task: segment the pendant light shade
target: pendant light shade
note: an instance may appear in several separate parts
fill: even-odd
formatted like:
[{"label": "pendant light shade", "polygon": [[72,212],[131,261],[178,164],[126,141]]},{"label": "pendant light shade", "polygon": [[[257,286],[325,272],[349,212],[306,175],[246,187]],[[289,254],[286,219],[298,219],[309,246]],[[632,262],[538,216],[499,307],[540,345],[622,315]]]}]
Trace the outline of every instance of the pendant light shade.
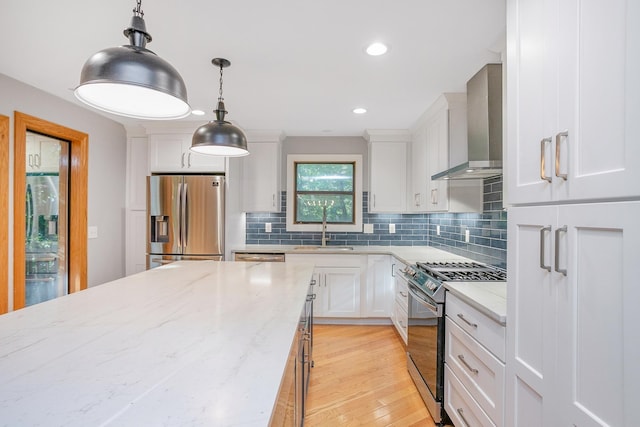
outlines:
[{"label": "pendant light shade", "polygon": [[74,91],[75,96],[83,102],[97,109],[119,115],[136,118],[157,120],[182,118],[190,114],[185,83],[174,67],[151,51],[145,48],[146,43],[152,40],[151,35],[147,33],[140,0],[138,0],[130,26],[123,32],[132,44],[118,47],[107,48],[96,53],[87,60],[81,72],[80,84]]},{"label": "pendant light shade", "polygon": [[213,58],[212,63],[220,68],[220,78],[219,95],[217,107],[214,111],[216,115],[216,120],[211,121],[199,127],[195,132],[192,139],[191,151],[199,153],[219,156],[236,157],[248,155],[247,142],[246,136],[239,128],[224,120],[226,113],[222,91],[222,80],[223,68],[228,67],[231,63],[223,58]]}]

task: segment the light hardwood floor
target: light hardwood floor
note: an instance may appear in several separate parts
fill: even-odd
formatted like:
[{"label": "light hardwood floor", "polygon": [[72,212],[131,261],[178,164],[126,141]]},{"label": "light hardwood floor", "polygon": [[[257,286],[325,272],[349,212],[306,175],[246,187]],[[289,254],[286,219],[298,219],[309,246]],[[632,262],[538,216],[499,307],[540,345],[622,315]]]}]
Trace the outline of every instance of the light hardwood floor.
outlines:
[{"label": "light hardwood floor", "polygon": [[305,422],[305,426],[373,426],[432,427],[434,424],[406,369],[406,354],[402,341],[391,326],[315,325],[313,357],[316,366],[312,369],[311,375]]}]

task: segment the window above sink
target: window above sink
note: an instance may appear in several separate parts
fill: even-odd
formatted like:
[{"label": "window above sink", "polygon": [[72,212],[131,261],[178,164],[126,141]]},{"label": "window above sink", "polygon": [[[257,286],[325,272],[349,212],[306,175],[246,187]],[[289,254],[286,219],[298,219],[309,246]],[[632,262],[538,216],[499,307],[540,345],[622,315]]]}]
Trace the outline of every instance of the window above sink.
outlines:
[{"label": "window above sink", "polygon": [[323,214],[326,208],[327,226],[327,231],[334,232],[362,232],[362,155],[316,155],[298,154],[287,156],[287,231],[321,231]]}]

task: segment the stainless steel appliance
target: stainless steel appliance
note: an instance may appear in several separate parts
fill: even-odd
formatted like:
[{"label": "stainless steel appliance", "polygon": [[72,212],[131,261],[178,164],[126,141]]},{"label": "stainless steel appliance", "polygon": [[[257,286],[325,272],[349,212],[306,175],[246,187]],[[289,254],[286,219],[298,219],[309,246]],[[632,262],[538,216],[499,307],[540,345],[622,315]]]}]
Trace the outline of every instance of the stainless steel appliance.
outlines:
[{"label": "stainless steel appliance", "polygon": [[179,260],[224,260],[224,223],[225,201],[224,194],[225,180],[223,176],[209,175],[152,175],[147,178],[147,269]]},{"label": "stainless steel appliance", "polygon": [[407,354],[408,370],[436,424],[440,425],[451,422],[443,406],[444,388],[444,346],[445,282],[492,281],[506,281],[506,273],[492,267],[473,262],[419,262],[402,270],[401,274],[408,280],[409,288],[408,336]]},{"label": "stainless steel appliance", "polygon": [[450,168],[431,176],[431,180],[448,179],[475,179],[491,177],[502,174],[502,132],[502,64],[487,64],[472,77],[467,83],[467,145],[458,144],[450,149]]}]

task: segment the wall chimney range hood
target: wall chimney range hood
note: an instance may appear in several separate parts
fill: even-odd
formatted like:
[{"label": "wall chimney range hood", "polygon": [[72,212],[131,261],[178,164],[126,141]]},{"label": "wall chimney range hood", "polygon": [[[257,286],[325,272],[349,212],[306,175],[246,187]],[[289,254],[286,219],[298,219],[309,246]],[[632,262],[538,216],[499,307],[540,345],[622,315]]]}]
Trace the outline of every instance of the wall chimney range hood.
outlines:
[{"label": "wall chimney range hood", "polygon": [[482,179],[502,174],[502,64],[487,64],[467,82],[467,147],[450,147],[450,164],[454,166],[431,177],[432,180],[439,180]]}]

